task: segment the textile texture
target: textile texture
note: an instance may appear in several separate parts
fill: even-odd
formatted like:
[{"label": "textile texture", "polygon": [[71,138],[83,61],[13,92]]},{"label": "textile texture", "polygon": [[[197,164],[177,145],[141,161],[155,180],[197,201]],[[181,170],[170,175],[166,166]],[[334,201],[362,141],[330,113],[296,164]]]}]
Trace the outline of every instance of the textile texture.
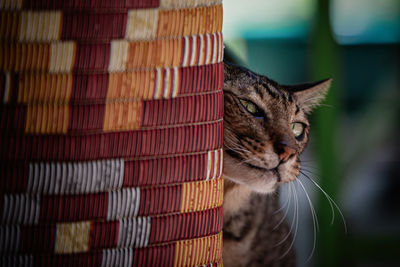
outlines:
[{"label": "textile texture", "polygon": [[72,0],[64,1],[42,0],[2,0],[0,4],[0,266],[222,266],[222,213],[223,191],[222,171],[223,153],[223,75],[222,0]]}]

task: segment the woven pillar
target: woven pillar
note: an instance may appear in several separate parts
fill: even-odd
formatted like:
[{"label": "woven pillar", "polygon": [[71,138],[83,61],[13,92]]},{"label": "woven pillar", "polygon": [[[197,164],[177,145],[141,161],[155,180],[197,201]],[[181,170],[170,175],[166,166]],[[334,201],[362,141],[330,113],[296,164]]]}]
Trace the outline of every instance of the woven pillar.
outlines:
[{"label": "woven pillar", "polygon": [[0,4],[0,207],[0,260],[2,266],[135,266],[190,266],[222,264],[222,202],[223,198],[222,165],[223,121],[223,79],[222,0],[113,0],[60,1],[46,0],[2,0]]}]

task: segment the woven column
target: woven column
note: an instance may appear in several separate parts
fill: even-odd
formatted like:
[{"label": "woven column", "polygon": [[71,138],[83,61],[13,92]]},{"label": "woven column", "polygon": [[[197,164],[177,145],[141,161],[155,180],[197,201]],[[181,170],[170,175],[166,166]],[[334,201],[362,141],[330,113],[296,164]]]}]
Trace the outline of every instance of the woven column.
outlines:
[{"label": "woven column", "polygon": [[222,180],[223,108],[223,76],[222,7],[221,0],[88,0],[84,1],[28,0],[2,0],[0,4],[0,221],[0,266],[175,266],[222,265],[222,214],[223,184]]}]

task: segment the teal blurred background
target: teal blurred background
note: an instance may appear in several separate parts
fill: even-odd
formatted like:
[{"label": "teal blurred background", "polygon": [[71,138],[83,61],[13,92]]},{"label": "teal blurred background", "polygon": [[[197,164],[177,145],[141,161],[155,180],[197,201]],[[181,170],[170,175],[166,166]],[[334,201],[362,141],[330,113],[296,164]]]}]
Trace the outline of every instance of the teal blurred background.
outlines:
[{"label": "teal blurred background", "polygon": [[304,173],[314,179],[337,203],[344,215],[347,225],[347,233],[336,207],[334,221],[331,225],[332,214],[330,205],[323,193],[305,176],[299,177],[315,207],[320,229],[316,234],[315,252],[313,248],[313,221],[308,200],[300,184],[296,183],[299,200],[299,216],[294,216],[294,198],[286,187],[282,189],[282,203],[289,207],[287,216],[296,234],[296,246],[298,253],[298,266],[400,266],[400,64],[400,0],[253,0],[249,1],[233,0],[224,0],[224,38],[227,57],[283,84],[301,83],[332,77],[334,81],[326,102],[312,116],[311,141],[302,158]]}]

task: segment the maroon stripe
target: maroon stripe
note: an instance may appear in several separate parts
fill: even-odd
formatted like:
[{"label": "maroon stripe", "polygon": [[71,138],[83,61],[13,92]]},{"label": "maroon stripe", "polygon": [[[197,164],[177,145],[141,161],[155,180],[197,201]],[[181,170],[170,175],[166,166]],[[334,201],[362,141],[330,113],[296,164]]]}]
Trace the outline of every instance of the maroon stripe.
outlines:
[{"label": "maroon stripe", "polygon": [[98,40],[123,39],[125,36],[127,17],[127,12],[109,13],[111,12],[94,13],[85,11],[80,12],[74,11],[67,11],[63,12],[63,20],[61,38],[63,40]]},{"label": "maroon stripe", "polygon": [[93,222],[92,225],[90,236],[90,240],[89,245],[90,243],[90,249],[95,249],[112,248],[117,246],[118,238],[118,221],[114,221],[112,222]]},{"label": "maroon stripe", "polygon": [[[168,201],[164,201],[163,203],[162,201],[160,205],[161,209],[162,210],[168,210],[170,209],[169,206],[170,205]],[[166,187],[166,194],[169,195],[174,194],[175,191],[177,187],[169,186],[170,187]],[[180,194],[181,194],[181,189],[180,185],[178,189]],[[171,201],[178,199],[176,198],[170,200],[173,200]],[[161,200],[163,200],[162,198]],[[178,207],[177,208],[178,210]]]},{"label": "maroon stripe", "polygon": [[[141,125],[145,127],[151,126],[166,125],[189,123],[211,121],[221,119],[223,115],[223,95],[222,90],[214,93],[194,96],[181,97],[165,100],[159,100],[143,101],[144,108],[143,111],[144,113]],[[175,115],[179,114],[179,116]]]},{"label": "maroon stripe", "polygon": [[68,132],[73,133],[86,132],[91,130],[93,131],[97,130],[98,131],[103,129],[104,122],[105,108],[105,104],[96,104],[92,105],[72,105],[70,108],[70,117],[69,121]]},{"label": "maroon stripe", "polygon": [[166,245],[136,249],[133,259],[133,266],[173,266],[175,253],[175,244],[168,244]]},{"label": "maroon stripe", "polygon": [[59,267],[70,266],[82,266],[93,267],[100,266],[102,261],[102,256],[101,252],[94,252],[90,253],[76,253],[72,255],[71,254],[61,255],[38,255],[34,257],[35,266],[48,267],[61,266]]},{"label": "maroon stripe", "polygon": [[89,44],[87,43],[78,43],[76,47],[76,52],[74,68],[72,68],[76,71],[83,71],[85,72],[98,71],[102,72],[107,71],[109,63],[110,53],[110,43]]},{"label": "maroon stripe", "polygon": [[106,99],[108,87],[108,81],[109,75],[105,73],[103,74],[77,74],[73,76],[73,83],[71,97],[70,103],[78,102],[76,103],[82,102],[86,102],[103,101]]},{"label": "maroon stripe", "polygon": [[41,200],[40,219],[41,222],[60,222],[67,221],[69,222],[85,220],[94,220],[104,218],[106,218],[107,212],[107,193],[102,193],[100,194],[65,195],[43,196]]},{"label": "maroon stripe", "polygon": [[[216,64],[199,66],[182,68],[182,72],[180,78],[180,88],[179,92],[182,94],[188,93],[192,93],[204,91],[213,91],[217,89],[223,89],[223,79],[222,84],[218,77],[223,71],[223,63],[218,63]],[[206,70],[210,70],[213,75],[210,75],[210,78],[207,79]]]},{"label": "maroon stripe", "polygon": [[38,226],[29,226],[21,227],[21,243],[19,252],[24,253],[36,253],[45,251],[49,251],[53,252],[55,244],[56,236],[56,225],[40,225]]},{"label": "maroon stripe", "polygon": [[[170,241],[184,239],[189,239],[213,235],[219,233],[222,229],[222,225],[219,218],[222,217],[222,207],[214,209],[191,213],[177,214],[158,217],[152,219],[152,228],[149,240],[149,244],[153,244]],[[173,231],[177,235],[172,235]],[[202,228],[203,224],[207,227]]]},{"label": "maroon stripe", "polygon": [[[189,126],[151,130],[81,135],[10,135],[7,133],[0,134],[0,158],[5,160],[9,159],[22,160],[91,160],[105,158],[150,156],[174,154],[212,150],[222,147],[223,137],[222,129],[223,125],[222,121],[213,122],[213,123]],[[120,149],[114,149],[114,144],[120,143],[124,144],[130,142],[132,146],[120,147]]]},{"label": "maroon stripe", "polygon": [[20,131],[25,131],[26,115],[27,111],[26,106],[19,106],[13,107],[9,105],[0,106],[0,131],[4,131],[6,132],[19,130]]},{"label": "maroon stripe", "polygon": [[154,8],[159,6],[159,0],[115,0],[111,1],[97,0],[84,0],[86,1],[78,0],[66,0],[62,1],[46,0],[24,0],[23,7],[31,9],[71,9],[69,8],[78,9],[86,8],[91,9],[115,9],[138,8]]},{"label": "maroon stripe", "polygon": [[153,250],[152,264],[156,266],[173,266],[171,265],[163,265],[165,258],[163,255],[162,250],[159,248]]},{"label": "maroon stripe", "polygon": [[180,185],[173,185],[173,186],[145,188],[141,190],[141,198],[139,210],[139,216],[161,214],[176,212],[180,211],[181,197],[181,193],[182,189]]}]

